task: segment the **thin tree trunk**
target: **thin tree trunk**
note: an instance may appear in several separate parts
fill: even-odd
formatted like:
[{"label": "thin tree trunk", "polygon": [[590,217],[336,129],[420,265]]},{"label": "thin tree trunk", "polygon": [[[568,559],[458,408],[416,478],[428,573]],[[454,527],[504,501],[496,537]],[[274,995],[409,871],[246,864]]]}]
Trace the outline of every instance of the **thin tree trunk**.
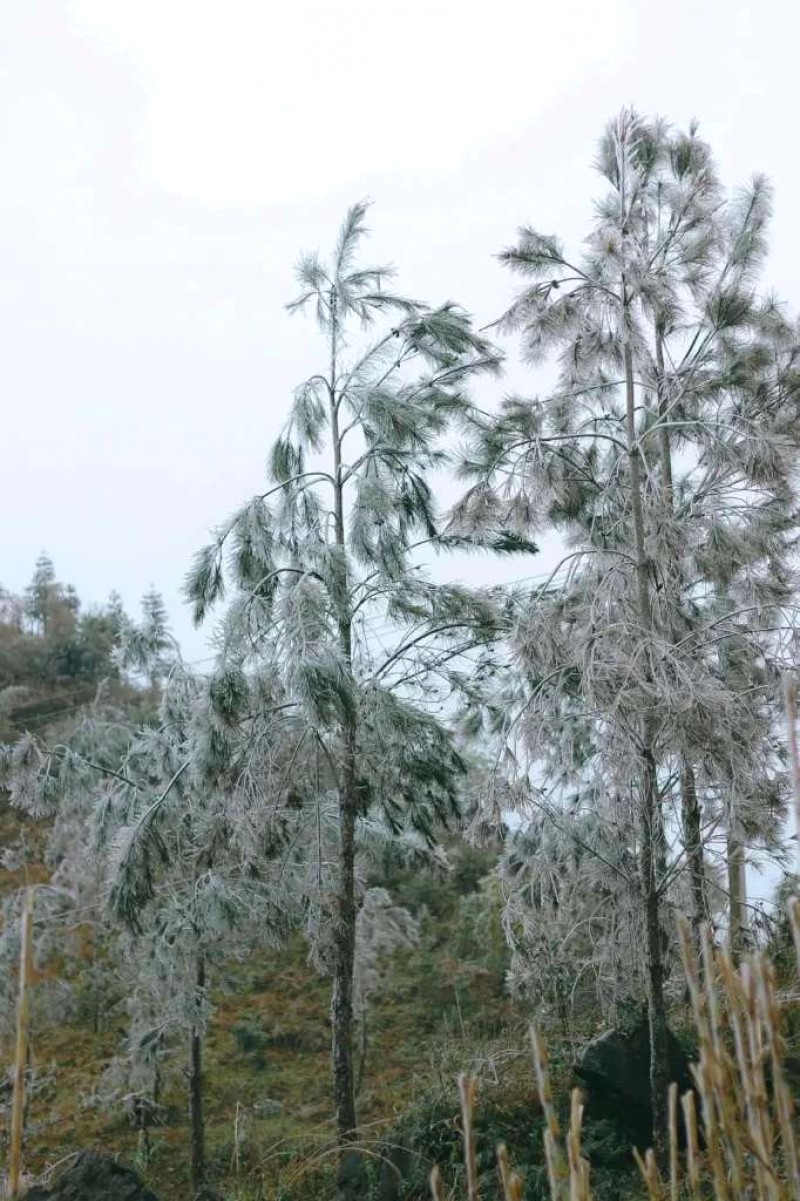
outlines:
[{"label": "thin tree trunk", "polygon": [[747,900],[744,849],[735,812],[729,811],[726,835],[729,903],[729,945],[732,958],[737,964],[746,948],[748,931],[747,912]]},{"label": "thin tree trunk", "polygon": [[152,1099],[155,1107],[159,1107],[162,1087],[161,1058],[163,1051],[164,1036],[163,1031],[159,1033],[155,1054],[156,1056],[153,1074]]},{"label": "thin tree trunk", "polygon": [[362,1197],[363,1167],[360,1155],[352,1149],[357,1137],[353,1043],[353,986],[356,922],[355,883],[355,839],[356,809],[355,782],[346,767],[346,779],[340,791],[339,810],[340,855],[337,893],[332,1012],[334,1096],[340,1152],[339,1169],[339,1193],[342,1198],[354,1199]]},{"label": "thin tree trunk", "polygon": [[[692,903],[691,922],[694,943],[700,963],[701,947],[700,927],[708,919],[708,911],[705,884],[705,869],[701,814],[697,793],[694,766],[685,753],[681,759],[681,811],[685,846],[690,876],[690,887]],[[658,400],[658,417],[662,423],[660,433],[664,504],[669,520],[673,518],[674,488],[670,431],[667,425],[669,400],[666,383],[664,344],[665,332],[663,319],[659,316],[655,323],[655,352]]]},{"label": "thin tree trunk", "polygon": [[668,398],[666,388],[666,382],[664,352],[664,328],[663,323],[659,318],[656,322],[655,339],[659,418],[662,422],[660,434],[662,453],[664,500],[665,506],[672,516],[674,494],[670,434],[668,426],[664,422],[668,415]]},{"label": "thin tree trunk", "polygon": [[[353,1042],[353,995],[357,912],[355,892],[355,833],[358,810],[357,719],[354,710],[342,717],[342,764],[339,791],[339,855],[336,900],[332,1001],[332,1048],[334,1093],[339,1151],[338,1192],[343,1201],[360,1201],[365,1191],[365,1177],[362,1157],[354,1148],[357,1138],[356,1087]],[[329,389],[331,430],[334,460],[334,514],[336,543],[341,555],[341,570],[346,574],[346,548],[342,454],[337,387],[338,298],[336,291],[331,289],[331,356]],[[342,596],[346,599],[340,604],[338,623],[340,652],[352,683],[352,617],[349,609],[348,580],[342,580]]]},{"label": "thin tree trunk", "polygon": [[[747,900],[745,837],[738,817],[736,796],[731,793],[728,797],[725,813],[726,859],[728,890],[728,943],[733,962],[738,963],[749,942],[749,930]],[[724,650],[724,643],[718,649],[718,660],[723,679],[729,667]],[[732,603],[727,593],[719,597],[728,612],[733,608]]]},{"label": "thin tree trunk", "polygon": [[359,1051],[356,1075],[355,1090],[356,1096],[360,1095],[363,1085],[366,1068],[366,1064],[369,1047],[369,1038],[368,1015],[365,1007],[359,1021]]},{"label": "thin tree trunk", "polygon": [[142,1138],[142,1149],[145,1163],[149,1164],[152,1150],[150,1131],[152,1126],[158,1124],[162,1081],[161,1077],[160,1058],[163,1048],[163,1032],[159,1034],[155,1051],[155,1060],[153,1070],[153,1080],[149,1099],[145,1096],[143,1104],[140,1110],[140,1127]]},{"label": "thin tree trunk", "polygon": [[[203,1040],[202,1025],[199,1012],[190,1033],[189,1065],[188,1070],[190,1130],[190,1173],[193,1196],[197,1196],[203,1190],[206,1175],[203,1103],[203,1077],[202,1062]],[[195,1005],[198,1011],[204,999],[205,983],[205,962],[203,956],[199,954],[196,965],[195,994]]]},{"label": "thin tree trunk", "polygon": [[650,1040],[650,1093],[653,1122],[653,1139],[656,1156],[661,1167],[666,1163],[668,1154],[667,1139],[669,1071],[669,1048],[665,992],[664,945],[659,881],[657,872],[659,831],[662,825],[661,802],[658,787],[656,763],[649,752],[643,758],[644,778],[640,822],[641,849],[640,853],[645,925],[645,946],[648,1017]]},{"label": "thin tree trunk", "polygon": [[694,768],[690,760],[684,754],[681,764],[681,803],[684,840],[689,870],[692,907],[691,922],[693,940],[699,963],[702,950],[701,927],[708,919],[708,909],[706,891],[705,865],[702,835],[701,810],[697,794]]},{"label": "thin tree trunk", "polygon": [[[645,925],[645,950],[650,1053],[650,1090],[653,1125],[654,1150],[660,1164],[666,1164],[667,1144],[669,1066],[664,974],[659,866],[664,844],[663,818],[654,751],[655,735],[652,716],[645,714],[641,724],[640,868]],[[622,311],[626,397],[626,428],[636,568],[637,611],[645,636],[653,629],[654,621],[650,593],[650,574],[646,551],[639,450],[636,434],[635,393],[626,286],[623,280]]]}]

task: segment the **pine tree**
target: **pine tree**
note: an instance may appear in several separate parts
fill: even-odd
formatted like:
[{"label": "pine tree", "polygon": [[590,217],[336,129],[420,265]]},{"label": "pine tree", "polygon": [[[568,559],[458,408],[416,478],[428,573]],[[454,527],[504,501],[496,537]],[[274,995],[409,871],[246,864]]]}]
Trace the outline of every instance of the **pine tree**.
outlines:
[{"label": "pine tree", "polygon": [[504,927],[512,953],[509,975],[510,988],[534,1001],[537,1028],[552,1022],[569,1043],[588,1015],[600,1015],[610,1024],[618,1024],[637,1003],[644,990],[641,956],[637,952],[644,937],[640,911],[636,903],[636,835],[618,805],[608,803],[599,788],[590,799],[585,789],[568,804],[556,806],[541,802],[521,827],[510,835],[498,868],[506,896]]},{"label": "pine tree", "polygon": [[[164,1048],[185,1039],[192,1181],[196,1193],[206,1184],[203,1052],[205,1032],[212,1013],[210,994],[217,965],[242,947],[275,946],[303,918],[306,844],[299,831],[308,814],[276,805],[271,772],[286,773],[287,759],[273,738],[269,754],[254,754],[249,731],[230,729],[230,682],[192,674],[173,654],[155,723],[141,726],[104,704],[88,713],[68,743],[46,748],[27,736],[3,752],[0,779],[9,789],[13,804],[33,817],[52,816],[46,856],[58,866],[47,891],[48,915],[38,949],[43,956],[71,913],[82,914],[78,928],[102,939],[107,971],[122,970],[131,987],[129,1062],[132,1079],[150,1078],[155,1088]],[[142,642],[132,630],[131,652],[149,675],[150,663],[141,659]],[[238,701],[250,703],[243,681]],[[152,650],[162,664],[162,648]],[[284,741],[287,755],[295,748]]]},{"label": "pine tree", "polygon": [[437,821],[453,808],[462,762],[452,737],[436,714],[466,653],[494,621],[492,605],[458,587],[433,588],[414,566],[415,547],[436,544],[438,531],[429,473],[445,461],[440,442],[449,425],[468,410],[465,387],[476,373],[497,371],[498,359],[486,341],[472,331],[468,317],[451,302],[433,310],[385,289],[390,270],[357,265],[356,254],[366,230],[364,204],[348,212],[329,264],[312,254],[301,259],[296,272],[303,292],[289,310],[311,309],[324,343],[326,364],[297,388],[287,429],[270,450],[268,490],[247,503],[198,556],[187,585],[198,622],[223,595],[226,578],[236,590],[223,633],[225,659],[234,665],[269,664],[281,682],[281,710],[261,709],[260,721],[300,723],[303,767],[295,771],[313,798],[332,792],[337,806],[336,876],[332,957],[333,1084],[340,1152],[339,1188],[342,1196],[361,1196],[362,1166],[352,1146],[357,1136],[353,1042],[353,980],[357,922],[356,854],[360,823],[378,823],[397,833],[408,823],[433,840]]},{"label": "pine tree", "polygon": [[[552,395],[539,400],[508,399],[496,420],[482,419],[464,470],[476,480],[456,515],[462,532],[491,521],[514,522],[522,534],[549,527],[563,532],[569,547],[556,583],[544,587],[518,609],[511,643],[525,676],[523,709],[514,725],[558,789],[594,763],[607,790],[628,810],[636,838],[651,1040],[651,1092],[657,1150],[664,1155],[667,1087],[664,907],[672,879],[688,858],[697,922],[706,910],[700,804],[735,796],[752,815],[760,802],[762,822],[749,832],[772,842],[786,787],[773,728],[777,673],[787,661],[794,624],[794,580],[789,557],[796,502],[791,464],[797,443],[797,337],[773,300],[758,297],[756,279],[764,256],[769,197],[763,180],[730,201],[723,200],[708,151],[693,129],[684,136],[626,111],[607,129],[596,164],[607,186],[583,254],[570,257],[557,239],[527,228],[501,259],[529,282],[506,316],[506,328],[519,332],[531,364],[557,353],[561,379]],[[668,838],[676,786],[682,791],[683,853],[670,864]]]},{"label": "pine tree", "polygon": [[128,621],[121,595],[115,590],[111,590],[105,610],[111,623],[115,638],[120,638],[126,626]]},{"label": "pine tree", "polygon": [[112,619],[117,625],[117,639],[124,648],[122,658],[126,667],[146,674],[151,689],[156,690],[174,662],[177,644],[170,630],[167,610],[162,595],[152,586],[141,600],[142,620],[138,625],[128,619],[118,602],[118,598],[113,599]]},{"label": "pine tree", "polygon": [[95,812],[95,832],[109,862],[110,908],[145,949],[150,972],[144,1010],[158,1015],[154,1026],[148,1027],[138,1010],[139,1047],[161,1046],[170,1033],[183,1032],[188,1044],[187,1069],[192,1187],[197,1195],[206,1185],[203,1047],[211,1011],[210,994],[215,966],[240,947],[277,946],[309,909],[304,884],[307,846],[299,833],[307,815],[299,804],[283,805],[284,795],[275,786],[276,773],[283,779],[298,748],[290,726],[264,746],[262,731],[236,722],[268,691],[274,696],[273,683],[228,671],[206,677],[190,672],[173,651],[171,666],[164,656],[172,639],[158,603],[146,606],[144,634],[160,631],[160,637],[148,637],[130,626],[122,643],[122,660],[127,665],[132,660],[153,679],[165,671],[157,726],[134,739],[116,781]]},{"label": "pine tree", "polygon": [[32,579],[25,591],[25,610],[34,630],[42,636],[47,636],[51,605],[54,598],[57,585],[53,560],[43,551],[37,559]]}]

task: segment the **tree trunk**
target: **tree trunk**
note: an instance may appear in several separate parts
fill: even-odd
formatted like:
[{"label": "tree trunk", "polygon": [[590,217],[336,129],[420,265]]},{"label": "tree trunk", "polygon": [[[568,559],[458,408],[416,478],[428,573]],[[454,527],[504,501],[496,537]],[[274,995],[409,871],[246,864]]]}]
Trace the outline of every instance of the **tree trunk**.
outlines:
[{"label": "tree trunk", "polygon": [[332,1044],[334,1087],[338,1141],[340,1150],[338,1186],[340,1197],[352,1201],[363,1196],[363,1166],[360,1155],[353,1148],[357,1135],[353,1041],[353,983],[356,927],[355,876],[355,830],[357,807],[354,778],[346,767],[344,784],[340,790],[339,810],[340,856],[337,894],[332,1009]]},{"label": "tree trunk", "polygon": [[670,431],[664,420],[668,418],[668,398],[666,386],[664,351],[664,340],[665,334],[663,320],[657,319],[655,330],[655,340],[659,419],[662,423],[660,433],[662,456],[664,498],[665,507],[672,516],[674,491],[671,452]]},{"label": "tree trunk", "polygon": [[650,1040],[650,1095],[653,1120],[653,1136],[654,1148],[659,1165],[663,1167],[667,1160],[668,1151],[667,1140],[669,1071],[667,1014],[664,987],[664,939],[661,915],[661,895],[657,868],[660,856],[658,850],[663,823],[655,760],[650,752],[643,757],[644,778],[640,822],[641,847],[640,851],[641,877],[645,923],[645,949],[648,1017]]},{"label": "tree trunk", "polygon": [[726,836],[729,903],[729,947],[734,963],[738,963],[746,948],[748,931],[747,912],[747,898],[745,868],[745,856],[735,811],[729,810]]},{"label": "tree trunk", "polygon": [[[694,766],[687,754],[681,757],[681,807],[684,841],[690,876],[691,908],[691,928],[699,965],[701,961],[701,926],[709,918],[705,885],[705,870],[701,815],[697,794]],[[673,516],[674,492],[670,430],[666,423],[669,417],[669,399],[666,380],[664,347],[665,327],[663,318],[659,316],[655,323],[655,352],[658,400],[658,417],[661,424],[660,433],[664,505],[669,521]],[[677,628],[672,635],[677,640],[681,635]]]},{"label": "tree trunk", "polygon": [[359,805],[357,751],[358,730],[353,672],[352,619],[349,600],[349,582],[347,578],[342,442],[339,424],[339,398],[337,394],[338,298],[336,290],[331,288],[331,329],[329,397],[333,453],[335,541],[342,557],[341,568],[344,576],[337,623],[341,655],[353,687],[353,713],[342,717],[342,765],[339,792],[339,852],[335,923],[334,963],[332,997],[332,1049],[334,1094],[339,1152],[338,1193],[342,1201],[361,1201],[366,1183],[362,1156],[355,1148],[358,1135],[357,1124],[353,1037],[353,995],[356,928],[355,867],[355,832]]},{"label": "tree trunk", "polygon": [[155,1054],[155,1060],[153,1074],[152,1099],[155,1107],[159,1107],[162,1088],[161,1057],[163,1053],[164,1041],[164,1035],[162,1030],[158,1036]]},{"label": "tree trunk", "polygon": [[701,927],[708,919],[704,854],[702,838],[701,810],[697,794],[694,769],[690,760],[684,754],[681,764],[681,800],[683,833],[689,871],[692,908],[691,913],[691,925],[693,940],[699,963],[702,949],[701,942]]},{"label": "tree trunk", "polygon": [[367,1010],[365,1006],[358,1022],[358,1062],[356,1072],[355,1091],[356,1097],[360,1096],[365,1075],[369,1044],[369,1031]]},{"label": "tree trunk", "polygon": [[[645,950],[648,1014],[650,1041],[650,1092],[653,1121],[653,1142],[657,1160],[663,1168],[667,1161],[668,1091],[668,1038],[664,989],[664,974],[659,867],[665,843],[661,802],[654,749],[655,738],[652,717],[645,715],[641,722],[640,855],[642,897],[645,921]],[[623,279],[622,318],[626,396],[626,429],[636,569],[636,606],[644,637],[648,636],[654,625],[650,593],[650,573],[646,551],[641,478],[636,423],[634,378],[626,287]],[[645,671],[649,677],[650,669],[646,658]]]},{"label": "tree trunk", "polygon": [[[205,1161],[202,1058],[203,1042],[202,1025],[199,1012],[191,1030],[188,1073],[190,1130],[190,1173],[193,1196],[197,1196],[202,1190],[205,1184]],[[205,984],[205,963],[202,956],[198,956],[196,967],[196,980],[195,1007],[199,1011],[204,998]]]}]

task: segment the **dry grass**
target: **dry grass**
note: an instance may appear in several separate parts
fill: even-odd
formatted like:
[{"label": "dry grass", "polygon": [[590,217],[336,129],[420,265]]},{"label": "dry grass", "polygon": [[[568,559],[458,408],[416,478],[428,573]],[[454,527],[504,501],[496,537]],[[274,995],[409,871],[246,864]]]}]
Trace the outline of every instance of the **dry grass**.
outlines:
[{"label": "dry grass", "polygon": [[[753,954],[736,970],[727,951],[715,951],[706,932],[700,964],[693,952],[687,928],[681,931],[683,959],[699,1043],[699,1058],[692,1070],[696,1089],[679,1098],[674,1084],[670,1092],[669,1162],[662,1174],[651,1149],[643,1157],[634,1152],[642,1176],[642,1196],[649,1201],[709,1201],[800,1201],[800,1150],[794,1105],[786,1074],[786,1052],[773,966],[764,954]],[[579,1089],[572,1092],[569,1127],[563,1135],[553,1102],[545,1049],[535,1032],[532,1036],[537,1087],[545,1116],[544,1143],[551,1201],[590,1201],[593,1196],[589,1164],[581,1152],[583,1105]],[[479,1201],[480,1192],[473,1129],[475,1082],[462,1076],[460,1087],[467,1201]],[[500,1145],[496,1158],[504,1201],[522,1201],[523,1181],[510,1169],[507,1149]],[[455,1194],[448,1193],[437,1168],[430,1179],[433,1201],[453,1201]],[[793,899],[789,910],[800,967],[800,901]]]}]

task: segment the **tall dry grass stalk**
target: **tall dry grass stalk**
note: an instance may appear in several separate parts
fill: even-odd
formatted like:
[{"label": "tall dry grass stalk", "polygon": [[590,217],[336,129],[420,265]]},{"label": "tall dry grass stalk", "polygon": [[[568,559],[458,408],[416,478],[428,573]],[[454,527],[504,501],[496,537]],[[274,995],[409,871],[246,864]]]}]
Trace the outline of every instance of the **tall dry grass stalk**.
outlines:
[{"label": "tall dry grass stalk", "polygon": [[[763,953],[752,954],[736,971],[728,951],[713,949],[707,928],[702,932],[702,976],[687,923],[680,930],[682,955],[699,1045],[698,1061],[692,1068],[695,1088],[681,1097],[673,1084],[669,1097],[669,1171],[665,1179],[651,1149],[642,1155],[634,1151],[648,1201],[678,1201],[683,1195],[694,1201],[742,1201],[800,1201],[800,1150],[793,1101],[786,1075],[786,1050],[773,966]],[[581,1154],[582,1098],[578,1089],[572,1092],[569,1126],[563,1137],[554,1104],[545,1050],[535,1031],[532,1037],[536,1079],[544,1118],[544,1146],[551,1201],[591,1201],[589,1164]],[[462,1078],[460,1086],[468,1201],[478,1201],[479,1193],[473,1119],[475,1083]],[[521,1201],[523,1182],[511,1169],[505,1147],[498,1148],[498,1169],[504,1201]],[[789,910],[800,965],[800,901],[793,899]],[[434,1201],[449,1199],[437,1170],[431,1180]]]}]

